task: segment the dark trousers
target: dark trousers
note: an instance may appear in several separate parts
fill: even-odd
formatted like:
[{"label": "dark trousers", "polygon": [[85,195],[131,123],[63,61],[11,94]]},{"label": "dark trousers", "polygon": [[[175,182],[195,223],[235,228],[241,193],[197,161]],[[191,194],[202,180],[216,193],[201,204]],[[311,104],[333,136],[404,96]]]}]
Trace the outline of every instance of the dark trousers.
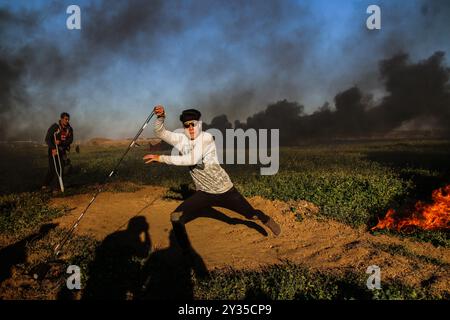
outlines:
[{"label": "dark trousers", "polygon": [[[52,154],[51,149],[48,149],[48,168],[44,181],[43,185],[46,186],[56,189],[58,189],[57,175],[53,158]],[[62,172],[64,172],[65,161],[63,160],[64,158],[64,153],[60,151],[61,162]],[[56,155],[55,157],[56,165],[59,171],[59,167],[58,156]]]},{"label": "dark trousers", "polygon": [[258,219],[265,223],[269,220],[269,217],[259,210],[254,209],[248,201],[241,195],[237,189],[233,186],[231,189],[224,193],[220,194],[213,194],[202,191],[197,191],[177,207],[171,214],[171,220],[176,238],[179,244],[183,250],[187,250],[191,247],[188,239],[184,224],[189,220],[190,216],[204,209],[209,208],[214,206],[221,207],[232,210],[242,215],[246,218],[251,220]]}]

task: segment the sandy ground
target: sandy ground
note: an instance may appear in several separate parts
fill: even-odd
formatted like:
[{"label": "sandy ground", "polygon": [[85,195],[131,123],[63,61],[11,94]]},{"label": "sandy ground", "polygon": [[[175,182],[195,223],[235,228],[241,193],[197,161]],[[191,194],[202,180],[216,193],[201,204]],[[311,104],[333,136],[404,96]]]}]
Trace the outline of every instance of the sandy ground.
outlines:
[{"label": "sandy ground", "polygon": [[[411,285],[419,285],[424,282],[431,283],[431,287],[438,292],[450,291],[449,267],[450,261],[450,248],[437,248],[430,244],[384,235],[373,235],[362,229],[355,229],[334,221],[317,219],[313,215],[317,210],[313,205],[302,201],[288,204],[278,201],[271,201],[258,197],[248,199],[253,206],[271,216],[281,225],[282,233],[277,238],[260,225],[246,220],[238,214],[226,209],[218,208],[207,217],[199,217],[189,222],[186,226],[193,248],[202,258],[209,269],[232,267],[238,269],[253,269],[287,260],[305,265],[313,269],[330,271],[337,273],[348,271],[364,274],[368,266],[376,265],[381,268],[382,280],[398,280]],[[135,193],[113,193],[107,192],[100,194],[76,230],[76,234],[93,236],[100,241],[115,231],[126,229],[129,220],[135,216],[144,216],[148,222],[152,248],[156,250],[169,247],[170,214],[181,202],[177,200],[162,199],[166,189],[155,187],[145,187]],[[54,221],[62,227],[69,227],[79,215],[91,198],[91,195],[78,195],[64,198],[57,198],[52,201],[53,205],[66,205],[73,210],[68,214]],[[407,256],[386,251],[386,245],[396,245],[404,247],[411,254]],[[306,217],[301,221],[296,221],[295,214],[289,209],[293,204],[298,211]],[[440,260],[440,264],[424,261],[424,257]]]}]

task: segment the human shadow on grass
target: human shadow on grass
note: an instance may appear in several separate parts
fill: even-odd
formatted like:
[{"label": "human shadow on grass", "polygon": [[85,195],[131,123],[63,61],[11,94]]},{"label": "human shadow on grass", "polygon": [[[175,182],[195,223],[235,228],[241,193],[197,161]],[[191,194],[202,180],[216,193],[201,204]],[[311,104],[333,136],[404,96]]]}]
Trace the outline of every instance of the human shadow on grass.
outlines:
[{"label": "human shadow on grass", "polygon": [[191,189],[188,184],[180,184],[178,188],[174,187],[170,187],[169,190],[170,193],[164,196],[165,199],[174,200],[185,200],[191,196],[195,193],[195,190]]},{"label": "human shadow on grass", "polygon": [[[87,284],[83,292],[82,299],[108,299],[119,300],[132,299],[140,293],[140,283],[141,261],[148,256],[151,248],[151,239],[148,231],[149,227],[145,217],[141,216],[137,216],[130,219],[126,230],[117,231],[107,236],[97,248],[94,259],[90,264],[88,268],[89,272]],[[64,297],[64,293],[61,293],[60,297]]]},{"label": "human shadow on grass", "polygon": [[28,243],[33,241],[37,241],[41,239],[47,235],[50,231],[56,228],[57,224],[49,223],[41,226],[38,232],[30,235],[23,239],[0,250],[0,283],[12,276],[12,269],[14,265],[22,264],[27,262],[27,252],[26,247]]},{"label": "human shadow on grass", "polygon": [[192,300],[194,297],[194,291],[193,276],[199,279],[203,279],[209,276],[207,268],[202,258],[192,247],[189,242],[189,247],[188,251],[182,250],[178,244],[172,229],[168,237],[170,243],[168,248],[157,250],[151,254],[143,269],[143,277],[142,294],[139,299],[164,300]]},{"label": "human shadow on grass", "polygon": [[232,225],[244,225],[249,228],[254,230],[264,236],[268,236],[267,231],[261,226],[253,221],[245,220],[238,218],[234,218],[230,217],[223,213],[211,207],[202,210],[197,213],[191,215],[185,220],[187,224],[188,223],[198,218],[206,218],[213,219]]}]

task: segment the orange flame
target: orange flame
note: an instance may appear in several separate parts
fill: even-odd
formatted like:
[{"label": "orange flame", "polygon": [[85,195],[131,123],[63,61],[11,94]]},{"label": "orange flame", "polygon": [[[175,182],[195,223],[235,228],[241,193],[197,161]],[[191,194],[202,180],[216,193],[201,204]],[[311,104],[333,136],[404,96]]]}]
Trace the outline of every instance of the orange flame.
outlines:
[{"label": "orange flame", "polygon": [[370,230],[385,229],[393,229],[398,231],[413,228],[420,228],[426,230],[439,230],[450,229],[450,184],[444,187],[433,191],[432,194],[432,204],[427,204],[419,201],[414,205],[414,210],[405,217],[401,217],[394,209],[389,209],[385,217],[377,222],[379,223]]}]

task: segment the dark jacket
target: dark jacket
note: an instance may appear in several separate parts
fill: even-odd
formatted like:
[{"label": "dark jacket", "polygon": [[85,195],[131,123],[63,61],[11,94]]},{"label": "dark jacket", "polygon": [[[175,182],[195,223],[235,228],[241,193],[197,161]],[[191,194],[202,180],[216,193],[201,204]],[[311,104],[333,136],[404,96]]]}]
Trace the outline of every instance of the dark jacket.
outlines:
[{"label": "dark jacket", "polygon": [[45,141],[49,149],[56,149],[54,135],[56,132],[56,139],[60,141],[59,149],[63,151],[67,151],[70,149],[70,145],[73,141],[73,129],[69,124],[66,128],[62,128],[59,122],[51,125],[48,130],[45,139]]}]

